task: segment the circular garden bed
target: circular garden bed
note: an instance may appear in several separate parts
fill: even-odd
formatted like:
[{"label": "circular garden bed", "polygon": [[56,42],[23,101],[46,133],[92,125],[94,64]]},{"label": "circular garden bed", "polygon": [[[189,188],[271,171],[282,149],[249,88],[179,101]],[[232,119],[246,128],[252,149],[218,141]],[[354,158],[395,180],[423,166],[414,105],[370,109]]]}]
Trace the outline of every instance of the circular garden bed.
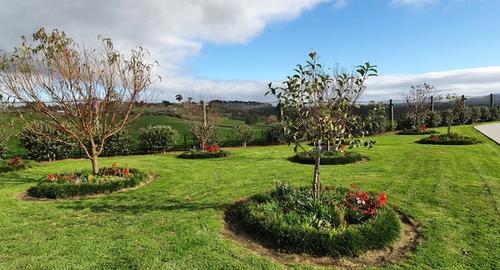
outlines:
[{"label": "circular garden bed", "polygon": [[324,189],[319,199],[315,200],[310,195],[309,189],[295,189],[289,185],[279,185],[274,192],[256,195],[232,207],[226,214],[226,220],[230,222],[237,221],[236,227],[251,238],[281,252],[307,254],[314,256],[326,256],[332,258],[338,258],[344,256],[357,256],[368,251],[381,249],[389,247],[399,239],[402,233],[402,224],[398,213],[386,204],[386,193],[376,194],[353,189],[337,188],[328,188]]},{"label": "circular garden bed", "polygon": [[[337,165],[354,163],[362,161],[364,157],[360,153],[347,151],[343,152],[337,152],[329,152],[323,153],[320,161],[321,165]],[[293,156],[289,158],[290,161],[303,164],[314,164],[315,162],[314,158],[307,152],[298,152]]]},{"label": "circular garden bed", "polygon": [[456,134],[457,133],[453,133],[449,134],[433,135],[430,136],[417,141],[417,143],[426,144],[447,145],[470,145],[480,143],[480,141],[475,138],[470,137]]},{"label": "circular garden bed", "polygon": [[47,198],[51,199],[62,198],[80,197],[105,193],[109,193],[139,186],[153,180],[154,176],[136,169],[120,168],[114,166],[110,168],[101,168],[98,175],[93,175],[91,171],[83,171],[71,173],[57,174],[50,174],[35,186],[32,187],[27,190],[27,195],[36,198]]},{"label": "circular garden bed", "polygon": [[219,158],[223,158],[228,156],[229,152],[223,150],[219,150],[215,152],[198,150],[190,150],[192,151],[185,152],[179,155],[178,158],[189,159],[202,159]]}]

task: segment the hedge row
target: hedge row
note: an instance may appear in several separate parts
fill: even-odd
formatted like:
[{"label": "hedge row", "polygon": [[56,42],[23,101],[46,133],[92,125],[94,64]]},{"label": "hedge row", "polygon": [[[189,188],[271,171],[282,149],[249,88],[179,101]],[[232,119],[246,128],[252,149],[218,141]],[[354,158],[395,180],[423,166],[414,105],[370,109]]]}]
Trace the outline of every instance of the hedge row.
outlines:
[{"label": "hedge row", "polygon": [[424,144],[446,145],[471,145],[481,143],[480,141],[474,138],[466,136],[462,136],[457,134],[447,135],[448,134],[437,135],[439,136],[434,135],[430,136],[417,141],[417,143]]},{"label": "hedge row", "polygon": [[121,181],[113,181],[102,183],[82,183],[78,184],[70,183],[62,183],[42,181],[37,185],[28,189],[26,193],[30,196],[40,198],[49,198],[53,199],[60,198],[67,198],[71,197],[92,195],[104,193],[108,193],[137,186],[145,181],[149,180],[149,175],[137,169],[130,169],[131,177],[125,178]]}]

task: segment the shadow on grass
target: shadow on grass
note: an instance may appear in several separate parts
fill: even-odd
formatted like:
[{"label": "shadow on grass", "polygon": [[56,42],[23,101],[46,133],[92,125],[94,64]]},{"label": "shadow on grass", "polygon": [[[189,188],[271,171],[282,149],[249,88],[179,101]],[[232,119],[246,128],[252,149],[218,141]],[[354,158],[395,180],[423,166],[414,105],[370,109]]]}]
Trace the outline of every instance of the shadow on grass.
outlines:
[{"label": "shadow on grass", "polygon": [[226,204],[215,202],[192,201],[188,200],[182,200],[170,198],[149,196],[150,197],[141,197],[115,196],[117,197],[101,198],[97,200],[80,200],[59,205],[57,207],[64,209],[69,209],[78,211],[88,209],[93,212],[99,213],[112,212],[118,212],[132,214],[137,214],[158,211],[200,211],[213,209],[217,210],[221,210],[225,208]]},{"label": "shadow on grass", "polygon": [[12,185],[21,184],[32,183],[37,184],[40,180],[40,176],[38,175],[26,174],[25,172],[21,173],[17,172],[7,172],[3,173],[0,173],[0,185]]}]

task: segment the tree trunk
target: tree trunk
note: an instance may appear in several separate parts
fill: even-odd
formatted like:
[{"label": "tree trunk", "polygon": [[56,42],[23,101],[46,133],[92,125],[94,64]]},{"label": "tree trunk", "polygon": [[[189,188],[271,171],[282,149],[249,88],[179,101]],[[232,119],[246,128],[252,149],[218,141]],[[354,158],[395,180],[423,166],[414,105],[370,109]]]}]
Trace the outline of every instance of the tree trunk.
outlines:
[{"label": "tree trunk", "polygon": [[98,175],[99,172],[98,157],[96,146],[94,146],[96,145],[92,146],[91,153],[92,170],[94,175]]},{"label": "tree trunk", "polygon": [[247,142],[245,142],[247,141],[243,142],[243,147],[246,148],[247,146]]},{"label": "tree trunk", "polygon": [[95,155],[93,155],[92,159],[91,157],[92,166],[92,170],[94,175],[98,175],[99,171],[98,161],[98,157]]},{"label": "tree trunk", "polygon": [[317,147],[315,159],[314,174],[313,178],[312,191],[312,195],[314,199],[319,199],[321,186],[320,183],[320,172],[321,152],[321,143],[317,143]]},{"label": "tree trunk", "polygon": [[450,136],[451,134],[451,125],[448,125],[447,131],[447,135]]}]

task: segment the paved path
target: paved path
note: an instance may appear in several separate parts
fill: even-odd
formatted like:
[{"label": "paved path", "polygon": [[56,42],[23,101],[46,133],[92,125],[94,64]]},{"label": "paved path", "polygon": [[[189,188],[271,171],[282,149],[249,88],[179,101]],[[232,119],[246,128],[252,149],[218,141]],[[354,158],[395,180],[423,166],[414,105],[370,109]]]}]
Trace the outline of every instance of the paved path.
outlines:
[{"label": "paved path", "polygon": [[475,126],[475,129],[482,133],[486,136],[488,137],[499,144],[500,144],[500,123],[496,123],[492,124],[488,124]]}]

